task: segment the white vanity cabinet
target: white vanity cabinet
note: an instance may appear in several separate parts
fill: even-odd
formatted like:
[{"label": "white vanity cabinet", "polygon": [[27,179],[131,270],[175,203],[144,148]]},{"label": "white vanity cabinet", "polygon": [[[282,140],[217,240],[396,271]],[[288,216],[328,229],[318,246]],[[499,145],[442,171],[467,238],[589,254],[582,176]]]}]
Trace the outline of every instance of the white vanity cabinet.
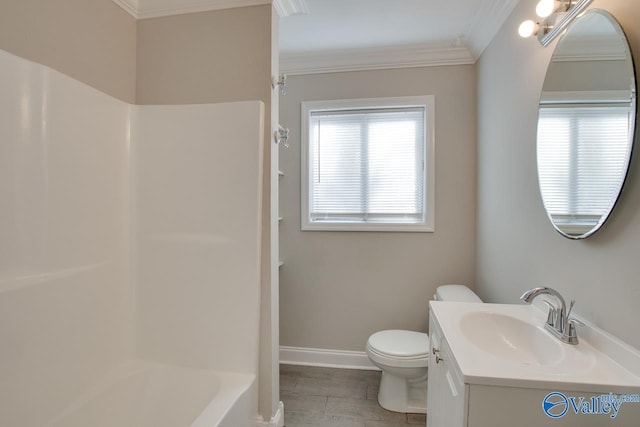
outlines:
[{"label": "white vanity cabinet", "polygon": [[427,427],[462,427],[467,425],[466,412],[468,397],[468,387],[464,383],[457,367],[451,351],[438,324],[431,313],[429,319],[430,343],[430,353],[428,375]]},{"label": "white vanity cabinet", "polygon": [[[578,348],[560,342],[561,355],[566,358],[574,351],[570,365],[564,366],[562,361],[516,362],[513,358],[526,356],[514,336],[505,335],[497,325],[481,324],[482,319],[509,319],[513,326],[533,315],[531,322],[542,325],[546,315],[530,306],[447,302],[431,301],[429,317],[430,345],[427,400],[427,427],[500,427],[504,426],[533,427],[640,427],[640,395],[637,402],[623,403],[613,418],[602,404],[605,395],[638,396],[640,392],[640,377],[606,357],[598,356],[592,346],[585,341]],[[473,319],[473,334],[481,335],[489,347],[483,351],[470,344],[462,329],[465,320]],[[487,352],[508,350],[513,350],[512,360],[495,357]],[[640,354],[627,356],[634,364],[640,361]],[[598,375],[603,375],[604,382],[597,383]],[[499,349],[502,340],[507,347]],[[492,341],[492,334],[499,338]],[[474,312],[484,314],[473,316]]]}]

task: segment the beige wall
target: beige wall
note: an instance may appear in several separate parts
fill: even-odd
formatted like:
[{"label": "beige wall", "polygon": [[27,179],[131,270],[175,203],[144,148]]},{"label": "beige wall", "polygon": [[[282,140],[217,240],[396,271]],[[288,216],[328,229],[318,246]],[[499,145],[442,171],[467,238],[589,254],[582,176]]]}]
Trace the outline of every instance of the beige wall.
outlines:
[{"label": "beige wall", "polygon": [[545,91],[576,91],[599,90],[629,90],[628,63],[624,60],[596,61],[586,61],[579,60],[571,61],[553,62],[549,64],[549,78],[545,79]]},{"label": "beige wall", "polygon": [[136,20],[111,0],[22,0],[18,1],[1,1],[0,6],[0,48],[19,56],[50,67],[122,100],[132,103],[135,98],[136,60]]},{"label": "beige wall", "polygon": [[138,24],[138,51],[136,104],[178,104],[257,100],[262,100],[270,107],[271,57],[271,5],[265,5],[140,20]]},{"label": "beige wall", "polygon": [[[543,285],[554,287],[568,299],[576,299],[575,312],[636,347],[640,347],[640,335],[637,330],[640,319],[640,293],[638,251],[640,240],[640,157],[635,155],[624,192],[609,221],[594,236],[582,241],[571,241],[555,232],[546,217],[538,191],[535,156],[537,105],[546,70],[554,45],[544,48],[533,39],[522,39],[516,35],[520,21],[534,16],[536,0],[522,0],[478,62],[478,186],[476,280],[480,296],[489,301],[515,303],[523,291],[534,286]],[[640,58],[640,3],[623,0],[595,0],[590,7],[608,9],[621,23],[629,38],[636,58]]]},{"label": "beige wall", "polygon": [[[369,334],[382,329],[399,328],[423,331],[427,330],[427,303],[438,285],[458,282],[473,286],[475,195],[475,137],[476,91],[474,66],[453,66],[294,76],[289,76],[286,96],[280,99],[280,122],[291,129],[291,147],[280,151],[280,167],[286,175],[280,179],[280,210],[284,219],[280,226],[280,251],[284,264],[280,277],[280,342],[284,346],[363,351]],[[436,109],[435,140],[436,166],[436,194],[435,233],[343,232],[300,231],[300,102],[315,100],[420,95],[435,94]]]}]

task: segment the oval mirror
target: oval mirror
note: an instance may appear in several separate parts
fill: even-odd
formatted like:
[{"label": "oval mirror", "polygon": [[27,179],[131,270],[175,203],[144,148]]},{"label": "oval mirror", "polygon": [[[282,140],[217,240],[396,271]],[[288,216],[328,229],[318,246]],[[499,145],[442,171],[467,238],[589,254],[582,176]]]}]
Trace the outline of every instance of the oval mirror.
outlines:
[{"label": "oval mirror", "polygon": [[537,163],[540,192],[548,216],[556,230],[568,238],[579,239],[590,236],[602,226],[610,214],[618,198],[628,171],[634,137],[636,109],[636,86],[633,59],[625,34],[616,20],[606,11],[593,9],[576,19],[556,46],[546,73],[539,106],[537,140]]}]

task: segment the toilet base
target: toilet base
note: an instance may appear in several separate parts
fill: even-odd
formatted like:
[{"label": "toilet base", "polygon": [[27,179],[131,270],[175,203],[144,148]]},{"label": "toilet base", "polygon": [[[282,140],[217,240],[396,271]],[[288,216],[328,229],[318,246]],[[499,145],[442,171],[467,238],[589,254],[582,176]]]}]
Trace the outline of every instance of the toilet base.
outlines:
[{"label": "toilet base", "polygon": [[427,413],[427,375],[414,379],[408,379],[387,373],[383,370],[378,396],[378,403],[385,409],[395,412],[425,414]]}]

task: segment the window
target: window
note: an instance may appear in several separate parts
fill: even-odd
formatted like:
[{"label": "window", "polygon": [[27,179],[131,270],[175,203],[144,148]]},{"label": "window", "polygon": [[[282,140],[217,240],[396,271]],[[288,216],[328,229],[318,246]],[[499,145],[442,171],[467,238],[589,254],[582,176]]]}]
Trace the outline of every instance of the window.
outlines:
[{"label": "window", "polygon": [[624,178],[628,153],[628,133],[630,126],[630,112],[628,106],[602,103],[590,103],[574,104],[566,103],[541,105],[539,116],[538,139],[538,157],[540,189],[548,212],[555,222],[580,229],[589,230],[600,221],[602,214],[610,209],[617,197],[620,185]]},{"label": "window", "polygon": [[302,230],[353,231],[433,231],[434,213],[434,181],[433,136],[434,96],[307,102],[302,103]]}]

